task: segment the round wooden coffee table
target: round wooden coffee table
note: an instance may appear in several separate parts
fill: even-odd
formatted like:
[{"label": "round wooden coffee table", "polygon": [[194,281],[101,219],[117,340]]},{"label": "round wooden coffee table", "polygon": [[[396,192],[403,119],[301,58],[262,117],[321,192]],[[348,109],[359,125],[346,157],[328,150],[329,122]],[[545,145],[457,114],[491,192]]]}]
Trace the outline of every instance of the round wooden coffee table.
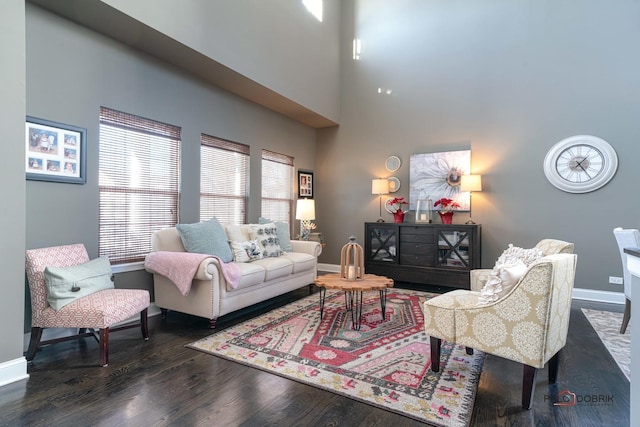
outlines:
[{"label": "round wooden coffee table", "polygon": [[380,294],[380,301],[383,321],[385,318],[387,289],[394,286],[394,280],[386,277],[370,274],[364,274],[362,280],[346,280],[341,278],[339,273],[320,275],[314,280],[314,284],[320,288],[320,318],[322,321],[326,293],[326,289],[344,290],[345,294],[345,302],[346,310],[351,311],[353,330],[360,330],[362,319],[362,312],[363,292],[366,291],[378,290]]}]

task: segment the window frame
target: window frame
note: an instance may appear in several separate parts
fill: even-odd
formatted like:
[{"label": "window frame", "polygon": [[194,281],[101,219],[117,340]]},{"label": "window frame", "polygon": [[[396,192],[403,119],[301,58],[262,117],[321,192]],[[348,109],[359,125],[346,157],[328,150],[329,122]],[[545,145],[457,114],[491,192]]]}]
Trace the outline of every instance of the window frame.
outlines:
[{"label": "window frame", "polygon": [[[262,171],[261,206],[261,216],[274,220],[282,221],[283,219],[279,217],[273,217],[273,214],[265,213],[265,201],[286,201],[288,214],[286,220],[290,226],[290,231],[293,231],[293,216],[295,177],[294,157],[269,150],[263,149],[261,156]],[[275,164],[281,164],[287,167],[288,177],[288,189],[281,189],[287,194],[287,198],[269,196],[265,196],[265,162],[272,162]]]},{"label": "window frame", "polygon": [[[201,133],[200,157],[200,221],[209,220],[213,215],[224,224],[233,225],[246,224],[248,217],[250,171],[250,147],[247,145]],[[236,194],[222,194],[213,192],[203,191],[206,181],[213,178],[209,176],[213,171],[206,170],[205,160],[209,156],[204,152],[208,150],[218,150],[220,151],[210,153],[211,157],[216,156],[221,156],[220,160],[229,162],[236,158],[242,163],[233,163],[240,171],[243,177],[223,175],[217,178],[231,184],[232,187],[244,186],[244,189]],[[241,202],[242,217],[239,223],[232,220],[232,215],[226,215],[221,212],[216,215],[215,208],[215,198],[230,200],[232,201],[236,200]],[[213,200],[214,207],[210,209],[210,213],[203,213],[203,200]],[[225,168],[224,164],[222,168],[218,167],[218,171]],[[231,154],[230,159],[228,154]]]},{"label": "window frame", "polygon": [[[99,152],[98,156],[99,172],[98,185],[99,191],[98,250],[99,256],[108,256],[113,266],[133,265],[134,268],[121,267],[120,272],[138,269],[151,249],[151,236],[155,231],[173,226],[179,222],[181,167],[181,127],[104,107],[100,107],[99,128]],[[130,172],[136,169],[136,175]]]}]

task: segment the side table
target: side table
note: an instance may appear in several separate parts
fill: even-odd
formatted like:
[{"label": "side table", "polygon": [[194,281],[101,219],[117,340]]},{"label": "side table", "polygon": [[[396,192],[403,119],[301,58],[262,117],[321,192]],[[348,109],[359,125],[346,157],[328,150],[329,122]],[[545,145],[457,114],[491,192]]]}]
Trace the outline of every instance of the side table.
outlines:
[{"label": "side table", "polygon": [[320,288],[320,318],[322,321],[326,293],[326,289],[332,289],[343,290],[345,293],[345,305],[347,311],[351,311],[352,321],[352,326],[354,330],[360,330],[362,319],[362,313],[363,291],[379,290],[380,300],[383,321],[384,320],[386,311],[386,301],[387,289],[394,286],[394,280],[386,277],[370,274],[364,274],[362,279],[354,281],[341,279],[340,274],[333,273],[319,276],[314,280],[314,284]]}]

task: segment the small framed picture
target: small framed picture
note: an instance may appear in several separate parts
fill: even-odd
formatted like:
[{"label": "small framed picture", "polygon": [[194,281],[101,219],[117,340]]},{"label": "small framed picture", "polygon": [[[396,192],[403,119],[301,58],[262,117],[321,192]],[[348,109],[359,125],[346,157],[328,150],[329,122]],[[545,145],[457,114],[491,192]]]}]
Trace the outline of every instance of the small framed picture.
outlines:
[{"label": "small framed picture", "polygon": [[25,161],[26,179],[31,180],[59,182],[65,183],[84,184],[86,180],[86,129],[42,119],[27,116],[26,121]]},{"label": "small framed picture", "polygon": [[313,172],[305,171],[298,170],[298,198],[314,198],[314,191]]}]

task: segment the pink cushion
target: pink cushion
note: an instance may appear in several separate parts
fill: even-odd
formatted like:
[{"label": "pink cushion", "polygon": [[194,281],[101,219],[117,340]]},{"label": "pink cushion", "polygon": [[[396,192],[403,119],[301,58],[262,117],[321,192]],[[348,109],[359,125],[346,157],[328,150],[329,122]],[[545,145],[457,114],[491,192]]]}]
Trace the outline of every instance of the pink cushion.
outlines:
[{"label": "pink cushion", "polygon": [[80,298],[56,311],[50,306],[46,307],[39,317],[38,324],[32,322],[32,326],[39,327],[97,328],[103,328],[110,327],[117,323],[136,315],[149,306],[150,302],[149,292],[145,290],[117,289],[106,289]]}]

